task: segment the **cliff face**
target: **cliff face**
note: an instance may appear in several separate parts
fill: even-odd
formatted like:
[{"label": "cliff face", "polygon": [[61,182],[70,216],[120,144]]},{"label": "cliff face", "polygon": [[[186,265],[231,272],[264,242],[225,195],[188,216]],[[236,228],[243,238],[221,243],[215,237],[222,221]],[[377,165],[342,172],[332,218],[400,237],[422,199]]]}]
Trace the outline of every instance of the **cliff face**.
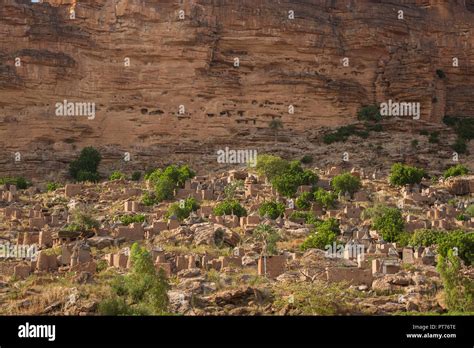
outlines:
[{"label": "cliff face", "polygon": [[[40,4],[32,4],[27,0],[0,0],[0,159],[3,173],[20,170],[34,173],[33,166],[41,166],[42,161],[65,162],[84,145],[93,145],[115,150],[116,157],[125,152],[153,155],[174,151],[193,153],[212,143],[230,147],[246,143],[245,136],[266,131],[271,118],[281,118],[286,134],[295,135],[316,127],[346,124],[354,121],[359,106],[394,100],[421,103],[421,120],[439,122],[444,115],[474,117],[474,1],[415,0],[411,1],[223,0],[156,1],[146,0],[45,0]],[[95,118],[56,116],[55,104],[63,101],[96,103]],[[25,161],[15,163],[13,154],[18,151]],[[453,67],[453,56],[458,58],[460,67]],[[398,20],[399,10],[403,11],[404,20]],[[290,104],[294,107],[294,114],[288,113]],[[20,66],[15,66],[16,58],[20,59]],[[61,165],[47,167],[53,171]],[[75,20],[69,17],[74,10]]]}]

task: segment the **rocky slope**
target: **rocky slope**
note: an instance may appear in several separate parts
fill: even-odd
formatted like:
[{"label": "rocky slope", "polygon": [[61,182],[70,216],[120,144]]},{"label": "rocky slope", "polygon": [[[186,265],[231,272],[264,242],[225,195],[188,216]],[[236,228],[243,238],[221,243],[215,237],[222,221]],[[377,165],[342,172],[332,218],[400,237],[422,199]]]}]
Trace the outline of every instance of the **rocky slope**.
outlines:
[{"label": "rocky slope", "polygon": [[[308,140],[306,130],[352,123],[360,106],[393,100],[421,102],[421,120],[438,123],[444,115],[474,117],[473,58],[474,1],[470,0],[444,2],[436,0],[392,1],[272,1],[266,0],[224,1],[76,0],[45,0],[39,5],[26,0],[0,0],[0,152],[1,174],[22,173],[29,176],[57,174],[84,145],[101,146],[107,166],[121,166],[124,151],[132,154],[132,165],[144,166],[151,161],[167,162],[174,153],[174,159],[212,156],[217,148],[228,146],[232,148],[253,147],[262,152],[265,145],[273,144],[273,133],[267,128],[271,119],[280,117],[285,128],[279,132],[289,142],[298,144],[300,139]],[[64,101],[96,103],[96,118],[55,116],[55,103]],[[14,152],[20,152],[22,161],[14,162]],[[452,67],[453,56],[459,58],[459,67]],[[349,66],[343,67],[343,58],[349,58]],[[295,107],[294,115],[287,112],[290,105]],[[446,77],[440,78],[436,70],[442,70]],[[397,18],[401,9],[404,16],[403,21]],[[235,58],[239,59],[240,67],[234,67]],[[15,58],[20,58],[20,66],[15,66]],[[71,10],[76,19],[70,19]],[[125,66],[126,57],[131,66]]]}]

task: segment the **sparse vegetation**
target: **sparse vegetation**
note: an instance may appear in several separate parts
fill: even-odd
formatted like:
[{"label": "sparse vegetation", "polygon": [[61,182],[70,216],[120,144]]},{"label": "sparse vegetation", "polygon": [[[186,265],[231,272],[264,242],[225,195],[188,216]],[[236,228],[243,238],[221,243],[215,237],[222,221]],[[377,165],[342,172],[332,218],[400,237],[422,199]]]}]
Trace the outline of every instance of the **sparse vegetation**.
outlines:
[{"label": "sparse vegetation", "polygon": [[146,249],[135,243],[132,246],[130,255],[132,264],[132,267],[128,275],[122,276],[118,276],[112,281],[111,286],[113,294],[111,298],[102,301],[99,305],[99,313],[103,315],[162,315],[167,313],[169,304],[169,299],[166,291],[170,288],[163,269],[156,271],[151,255]]},{"label": "sparse vegetation", "polygon": [[133,223],[142,223],[146,221],[146,216],[142,214],[137,214],[135,215],[124,215],[119,218],[119,221],[124,225],[129,225]]},{"label": "sparse vegetation", "polygon": [[235,198],[236,193],[243,190],[244,188],[244,182],[241,180],[235,180],[227,185],[224,189],[225,198],[231,200]]},{"label": "sparse vegetation", "polygon": [[377,122],[381,120],[382,118],[379,108],[375,105],[368,105],[370,106],[365,106],[360,109],[357,113],[357,116],[360,121],[370,121]]},{"label": "sparse vegetation", "polygon": [[436,75],[441,79],[447,78],[446,77],[445,72],[441,69],[437,69],[436,71]]},{"label": "sparse vegetation", "polygon": [[322,139],[325,144],[331,144],[337,142],[345,142],[349,137],[353,135],[358,136],[365,139],[369,136],[368,132],[364,130],[359,130],[353,125],[349,125],[347,126],[343,126],[338,128],[333,132],[325,134]]},{"label": "sparse vegetation", "polygon": [[439,256],[437,268],[443,283],[445,303],[450,311],[459,312],[470,312],[474,311],[474,281],[464,276],[461,272],[461,264],[459,259],[453,250],[449,250],[445,256]]},{"label": "sparse vegetation", "polygon": [[58,183],[54,182],[49,182],[48,184],[47,182],[46,188],[48,192],[51,192],[56,190],[62,186]]},{"label": "sparse vegetation", "polygon": [[468,168],[461,164],[457,164],[457,165],[451,167],[447,169],[444,173],[444,178],[446,179],[450,177],[452,177],[464,175],[468,174],[469,172]]},{"label": "sparse vegetation", "polygon": [[25,189],[31,186],[31,182],[30,182],[23,177],[19,176],[20,177],[8,177],[0,178],[0,185],[4,185],[8,184],[10,185],[14,185],[18,188],[16,189]]}]

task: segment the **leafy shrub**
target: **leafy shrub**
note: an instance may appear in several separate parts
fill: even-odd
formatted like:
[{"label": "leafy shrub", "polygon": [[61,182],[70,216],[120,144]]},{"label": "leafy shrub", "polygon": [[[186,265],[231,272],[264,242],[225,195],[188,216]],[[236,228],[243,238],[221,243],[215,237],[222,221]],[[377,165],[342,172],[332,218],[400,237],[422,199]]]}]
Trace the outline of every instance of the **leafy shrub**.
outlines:
[{"label": "leafy shrub", "polygon": [[293,197],[296,193],[299,186],[304,185],[315,185],[318,179],[317,175],[310,170],[304,169],[300,165],[299,161],[294,161],[290,163],[289,168],[284,172],[276,176],[274,176],[271,182],[273,187],[282,195],[286,197]]},{"label": "leafy shrub", "polygon": [[339,224],[333,217],[324,221],[316,222],[314,230],[311,233],[300,246],[301,249],[304,250],[315,248],[324,250],[327,245],[332,245],[337,239],[337,237],[340,233]]},{"label": "leafy shrub", "polygon": [[300,159],[301,163],[306,164],[311,164],[313,161],[313,157],[310,155],[305,155]]},{"label": "leafy shrub", "polygon": [[357,113],[358,120],[365,121],[372,121],[377,122],[381,120],[382,118],[379,108],[375,105],[368,105],[370,106],[365,106],[360,109]]},{"label": "leafy shrub", "polygon": [[449,311],[460,312],[470,312],[474,311],[474,281],[463,275],[461,271],[461,266],[458,256],[457,258],[452,250],[450,250],[445,256],[441,255],[438,259],[437,269],[443,283],[445,301]]},{"label": "leafy shrub", "polygon": [[313,199],[313,195],[309,192],[304,192],[296,199],[295,203],[295,207],[296,205],[297,209],[304,210],[309,210],[311,207],[311,202]]},{"label": "leafy shrub", "polygon": [[172,165],[167,167],[163,170],[157,169],[152,172],[145,175],[145,179],[150,181],[150,183],[154,186],[155,194],[155,202],[159,202],[171,199],[174,194],[174,189],[177,187],[184,187],[185,181],[195,176],[195,173],[186,165],[179,167]]},{"label": "leafy shrub", "polygon": [[467,142],[474,139],[474,118],[445,116],[442,121],[447,125],[453,128],[456,133],[458,137],[455,143],[451,146],[456,152],[461,153],[467,153]]},{"label": "leafy shrub", "polygon": [[141,177],[141,172],[139,171],[135,171],[132,173],[131,180],[134,181],[139,181]]},{"label": "leafy shrub", "polygon": [[141,203],[145,205],[146,206],[152,206],[157,203],[158,203],[155,197],[155,196],[154,192],[149,193],[151,192],[146,191],[142,196],[141,199]]},{"label": "leafy shrub", "polygon": [[176,184],[171,178],[164,176],[157,181],[155,185],[155,198],[156,202],[160,202],[166,200],[168,200],[172,198],[174,194],[174,190],[176,186]]},{"label": "leafy shrub", "polygon": [[184,202],[176,202],[170,205],[166,214],[165,215],[166,219],[172,216],[176,216],[177,219],[181,221],[189,217],[190,213],[199,209],[201,207],[198,203],[195,198],[192,197],[185,199]]},{"label": "leafy shrub", "polygon": [[423,178],[427,176],[427,175],[424,169],[417,168],[399,163],[394,163],[391,168],[391,173],[389,179],[391,184],[397,186],[403,186],[409,184],[419,184]]},{"label": "leafy shrub", "polygon": [[389,242],[396,242],[400,238],[400,234],[404,231],[404,222],[401,211],[397,208],[393,208],[379,205],[372,208],[366,209],[366,216],[372,217],[372,226],[382,235],[383,239]]},{"label": "leafy shrub", "polygon": [[447,169],[444,173],[444,177],[445,179],[451,177],[465,175],[469,173],[469,170],[465,166],[461,164],[457,164],[457,165],[451,167]]},{"label": "leafy shrub", "polygon": [[240,217],[248,215],[245,208],[241,206],[239,202],[235,200],[223,200],[225,201],[219,203],[215,206],[213,211],[214,215],[218,216],[227,215],[236,215]]},{"label": "leafy shrub", "polygon": [[420,131],[420,135],[429,136],[429,134],[430,134],[428,130],[423,129],[423,130]]},{"label": "leafy shrub", "polygon": [[437,76],[441,79],[444,79],[446,76],[443,70],[441,69],[437,69],[436,72]]},{"label": "leafy shrub", "polygon": [[254,229],[253,234],[254,238],[261,242],[263,245],[262,251],[262,255],[269,256],[277,254],[277,243],[280,239],[280,236],[276,230],[272,227],[268,225],[264,224],[260,224]]},{"label": "leafy shrub", "polygon": [[469,205],[466,209],[466,214],[470,216],[471,218],[474,217],[474,204]]},{"label": "leafy shrub", "polygon": [[425,247],[429,247],[437,244],[440,239],[445,232],[437,230],[425,229],[418,229],[413,232],[410,242],[411,245],[415,247],[419,247],[421,246]]},{"label": "leafy shrub", "polygon": [[261,176],[265,176],[268,180],[272,180],[274,176],[280,175],[289,170],[290,166],[289,162],[277,156],[265,154],[257,156],[257,162],[256,169],[257,173]]},{"label": "leafy shrub", "polygon": [[381,132],[384,130],[382,125],[380,124],[367,124],[366,127],[368,131]]},{"label": "leafy shrub", "polygon": [[112,298],[106,300],[99,304],[99,313],[106,315],[161,315],[166,314],[169,304],[169,300],[167,292],[170,288],[163,270],[156,271],[151,255],[147,250],[134,243],[131,248],[130,256],[132,265],[131,270],[126,276],[119,276],[112,281],[111,288],[114,293]]},{"label": "leafy shrub", "polygon": [[99,180],[99,175],[97,171],[99,165],[102,158],[99,152],[95,148],[91,147],[85,147],[81,152],[77,159],[70,163],[69,172],[72,177],[78,181],[90,181],[95,182]]},{"label": "leafy shrub", "polygon": [[347,125],[349,126],[344,126],[340,127],[334,132],[323,135],[323,142],[326,144],[330,144],[336,142],[344,142],[352,135],[354,135],[359,136],[363,138],[367,138],[368,134],[367,132],[362,131],[358,131],[356,127],[353,125]]},{"label": "leafy shrub", "polygon": [[276,156],[268,155],[261,155],[257,157],[257,163],[256,170],[259,175],[265,175],[267,179],[271,181],[273,187],[282,195],[288,197],[294,196],[297,191],[297,188],[302,185],[314,185],[318,179],[317,175],[310,170],[302,168],[300,161],[293,161],[289,162]]},{"label": "leafy shrub", "polygon": [[237,192],[244,189],[244,182],[241,180],[235,180],[227,185],[224,189],[224,193],[226,198],[231,200],[232,198],[233,200]]},{"label": "leafy shrub", "polygon": [[282,203],[274,201],[269,201],[271,202],[266,202],[262,203],[259,209],[259,215],[262,217],[268,216],[271,219],[276,219],[284,214],[285,210],[285,205]]},{"label": "leafy shrub", "polygon": [[318,188],[314,193],[314,198],[315,202],[316,202],[322,206],[327,209],[331,209],[336,207],[337,203],[337,196],[338,195],[333,192],[327,191],[322,188]]},{"label": "leafy shrub", "polygon": [[456,217],[456,220],[461,221],[469,221],[470,219],[470,217],[461,213],[462,214],[458,214]]},{"label": "leafy shrub", "polygon": [[453,150],[460,154],[463,154],[467,152],[467,145],[466,140],[463,139],[458,137],[454,144],[451,146]]},{"label": "leafy shrub", "polygon": [[335,192],[343,194],[347,191],[351,196],[360,189],[361,183],[359,178],[351,174],[346,172],[346,173],[341,174],[334,177],[331,182],[331,186]]},{"label": "leafy shrub", "polygon": [[76,178],[75,179],[80,182],[98,182],[100,179],[100,177],[98,173],[94,173],[87,171],[80,170],[77,174]]},{"label": "leafy shrub", "polygon": [[138,214],[134,215],[124,215],[119,218],[120,222],[125,225],[129,225],[133,223],[141,223],[145,222],[146,218],[146,216],[142,214]]},{"label": "leafy shrub", "polygon": [[66,230],[75,231],[88,231],[99,228],[100,224],[94,217],[94,213],[92,209],[85,207],[86,208],[77,209],[73,210],[72,215],[71,223]]},{"label": "leafy shrub", "polygon": [[436,131],[431,133],[430,134],[428,139],[429,143],[439,143],[439,133],[440,132]]},{"label": "leafy shrub", "polygon": [[305,224],[316,224],[316,223],[321,221],[311,212],[303,211],[295,211],[291,214],[290,219],[299,219],[301,218],[305,220]]},{"label": "leafy shrub", "polygon": [[18,188],[16,189],[25,189],[32,185],[31,184],[31,183],[23,177],[19,176],[21,177],[10,177],[0,178],[0,184],[3,185],[9,184],[10,185],[14,185]]},{"label": "leafy shrub", "polygon": [[54,191],[61,187],[62,186],[58,183],[52,182],[48,182],[46,186],[47,191],[49,192]]},{"label": "leafy shrub", "polygon": [[109,176],[109,180],[111,181],[114,180],[118,180],[125,179],[125,175],[121,172],[119,171],[115,171]]},{"label": "leafy shrub", "polygon": [[400,232],[398,235],[396,240],[398,248],[399,247],[405,247],[409,245],[410,245],[411,241],[412,234],[408,232]]}]

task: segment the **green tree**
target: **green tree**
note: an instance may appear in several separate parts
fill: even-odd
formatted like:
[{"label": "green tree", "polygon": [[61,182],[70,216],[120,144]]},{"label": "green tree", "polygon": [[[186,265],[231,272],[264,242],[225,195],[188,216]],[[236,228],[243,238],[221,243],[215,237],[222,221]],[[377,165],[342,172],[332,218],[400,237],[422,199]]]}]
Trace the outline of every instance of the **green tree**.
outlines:
[{"label": "green tree", "polygon": [[70,163],[69,172],[71,176],[75,179],[79,181],[96,181],[99,179],[99,175],[97,171],[99,165],[102,158],[98,150],[93,147],[87,147],[83,148],[78,158],[74,161]]},{"label": "green tree", "polygon": [[319,187],[314,193],[314,200],[323,207],[327,209],[331,209],[336,207],[337,205],[337,196],[334,192],[330,192],[325,190],[324,189]]},{"label": "green tree", "polygon": [[162,202],[160,201],[168,200],[172,198],[174,194],[174,190],[176,186],[176,182],[171,179],[171,178],[167,176],[164,176],[159,178],[155,185],[155,198],[157,202]]},{"label": "green tree", "polygon": [[304,250],[315,248],[324,250],[328,245],[332,245],[334,242],[338,243],[337,238],[340,233],[339,224],[334,218],[331,218],[326,220],[317,222],[315,223],[315,227],[314,229],[301,245],[300,248]]},{"label": "green tree", "polygon": [[245,208],[241,206],[239,202],[235,200],[223,200],[225,201],[219,203],[215,206],[213,211],[215,216],[230,215],[236,215],[240,217],[248,215],[245,209]]},{"label": "green tree", "polygon": [[285,210],[285,205],[282,203],[274,201],[269,201],[271,202],[263,202],[259,208],[259,215],[262,217],[268,216],[271,219],[276,219],[284,214]]},{"label": "green tree", "polygon": [[351,196],[361,188],[361,182],[359,178],[347,172],[336,176],[332,179],[331,184],[332,187],[335,192],[343,194],[347,191]]},{"label": "green tree", "polygon": [[278,233],[274,228],[269,225],[264,224],[260,224],[254,229],[253,234],[254,238],[261,242],[263,245],[261,255],[268,256],[275,255],[277,252],[277,243],[280,239],[280,235]]},{"label": "green tree", "polygon": [[313,196],[312,193],[308,192],[304,192],[300,194],[300,196],[296,199],[295,203],[295,207],[296,205],[297,209],[304,210],[309,210],[311,207],[311,201],[313,200]]},{"label": "green tree", "polygon": [[404,222],[401,211],[397,208],[394,208],[382,206],[376,206],[376,207],[367,209],[366,214],[372,218],[372,226],[382,235],[383,239],[389,242],[396,242],[404,230]]},{"label": "green tree", "polygon": [[235,180],[227,185],[224,189],[224,192],[226,199],[233,200],[237,192],[244,189],[244,182],[241,180]]},{"label": "green tree", "polygon": [[290,166],[289,162],[277,156],[267,154],[257,155],[257,162],[256,169],[257,173],[261,176],[265,176],[270,181],[276,176],[280,175],[285,172],[289,170]]},{"label": "green tree", "polygon": [[109,177],[109,179],[110,181],[117,180],[125,179],[125,175],[122,172],[118,171],[114,171],[114,173],[113,171]]},{"label": "green tree", "polygon": [[174,215],[177,219],[181,221],[189,217],[190,213],[199,209],[200,207],[199,203],[197,202],[195,198],[191,197],[190,197],[181,202],[176,202],[170,205],[166,214],[165,217],[168,218]]},{"label": "green tree", "polygon": [[418,168],[411,166],[406,165],[399,163],[394,163],[391,168],[391,173],[389,179],[390,183],[395,186],[402,186],[410,184],[418,184],[422,181],[423,177],[426,177],[427,175],[424,169]]},{"label": "green tree", "polygon": [[456,312],[470,312],[474,311],[474,281],[464,276],[461,272],[461,266],[459,258],[455,254],[453,250],[449,250],[446,256],[440,255],[438,257],[437,269],[443,282],[445,302],[449,311]]},{"label": "green tree", "polygon": [[438,253],[443,256],[447,256],[450,250],[456,250],[459,257],[469,266],[474,263],[474,232],[467,232],[460,230],[455,230],[447,233],[443,233],[438,240]]}]

